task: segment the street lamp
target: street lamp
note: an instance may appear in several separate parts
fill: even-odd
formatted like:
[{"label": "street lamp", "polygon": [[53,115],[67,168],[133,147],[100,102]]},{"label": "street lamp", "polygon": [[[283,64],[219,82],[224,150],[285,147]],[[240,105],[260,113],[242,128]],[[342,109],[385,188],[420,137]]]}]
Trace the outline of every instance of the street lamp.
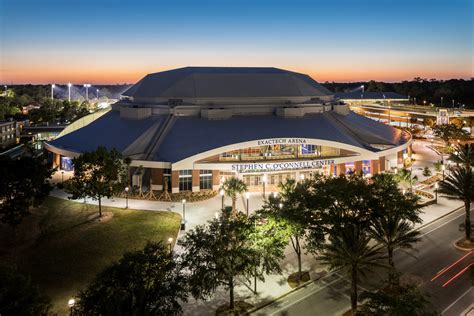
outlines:
[{"label": "street lamp", "polygon": [[128,209],[128,199],[129,187],[127,187],[129,186],[125,187],[126,199],[126,209]]},{"label": "street lamp", "polygon": [[61,176],[62,180],[61,183],[63,186],[64,180],[64,171],[61,171]]},{"label": "street lamp", "polygon": [[98,101],[99,98],[99,89],[96,89],[96,97]]},{"label": "street lamp", "polygon": [[265,190],[265,185],[267,180],[267,176],[265,175],[264,174],[262,178],[263,192],[263,196],[265,199],[266,195]]},{"label": "street lamp", "polygon": [[51,84],[51,100],[55,99],[54,98],[54,88],[56,87],[55,84]]},{"label": "street lamp", "polygon": [[172,246],[173,238],[169,237],[171,238],[168,238],[169,250],[171,256],[172,254]]},{"label": "street lamp", "polygon": [[70,309],[70,315],[73,315],[73,307],[75,306],[75,302],[76,303],[74,298],[72,298],[68,300],[68,306]]},{"label": "street lamp", "polygon": [[305,175],[304,174],[300,174],[300,178],[301,182],[303,182],[305,178]]},{"label": "street lamp", "polygon": [[182,202],[182,215],[181,230],[185,231],[185,225],[186,221],[185,219],[186,203],[186,199],[183,199]]},{"label": "street lamp", "polygon": [[72,84],[70,83],[68,83],[68,100],[70,103],[71,99],[71,90]]},{"label": "street lamp", "polygon": [[438,189],[439,187],[438,183],[435,183],[435,202],[437,205],[438,201]]},{"label": "street lamp", "polygon": [[221,200],[221,209],[223,212],[224,208],[224,196],[225,194],[224,189],[222,189],[220,190]]},{"label": "street lamp", "polygon": [[8,88],[8,86],[6,85],[4,85],[5,91],[6,92]]},{"label": "street lamp", "polygon": [[443,97],[441,95],[441,107],[443,107]]},{"label": "street lamp", "polygon": [[446,168],[444,164],[442,166],[442,176],[443,182],[445,179],[445,170]]},{"label": "street lamp", "polygon": [[83,184],[84,188],[84,204],[86,204],[86,193],[87,183],[85,183]]},{"label": "street lamp", "polygon": [[249,192],[247,192],[245,193],[246,199],[246,208],[247,218],[249,215],[249,196],[250,196]]},{"label": "street lamp", "polygon": [[86,89],[86,100],[89,100],[88,95],[88,88],[91,87],[91,84],[84,84],[84,86]]}]

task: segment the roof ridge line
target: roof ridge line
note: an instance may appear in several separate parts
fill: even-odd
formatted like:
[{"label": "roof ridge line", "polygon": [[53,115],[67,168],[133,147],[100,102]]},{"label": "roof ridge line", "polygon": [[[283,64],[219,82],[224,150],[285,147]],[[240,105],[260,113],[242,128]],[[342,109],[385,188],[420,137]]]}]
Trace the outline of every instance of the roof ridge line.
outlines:
[{"label": "roof ridge line", "polygon": [[340,120],[334,115],[333,111],[327,111],[329,112],[325,112],[322,114],[326,114],[330,121],[339,127],[343,128],[345,131],[349,133],[349,135],[346,135],[354,139],[361,147],[366,148],[366,146],[359,136],[350,129]]}]

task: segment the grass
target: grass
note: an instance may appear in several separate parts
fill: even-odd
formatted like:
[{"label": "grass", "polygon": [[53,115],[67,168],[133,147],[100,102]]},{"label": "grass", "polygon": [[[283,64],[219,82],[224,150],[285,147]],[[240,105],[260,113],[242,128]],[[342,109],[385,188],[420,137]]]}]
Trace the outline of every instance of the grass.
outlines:
[{"label": "grass", "polygon": [[48,197],[42,206],[24,221],[18,229],[15,239],[16,247],[9,247],[5,244],[6,236],[11,235],[11,231],[6,227],[1,228],[0,237],[1,243],[0,255],[3,260],[11,261],[16,264],[21,272],[31,275],[34,283],[38,284],[40,290],[51,298],[53,305],[53,312],[63,315],[67,313],[67,300],[89,284],[96,274],[121,257],[124,252],[142,248],[147,241],[165,241],[171,236],[175,241],[178,232],[181,218],[179,214],[166,211],[160,212],[103,207],[103,213],[113,215],[109,220],[99,222],[93,219],[98,212],[97,206],[73,202],[52,197]]}]

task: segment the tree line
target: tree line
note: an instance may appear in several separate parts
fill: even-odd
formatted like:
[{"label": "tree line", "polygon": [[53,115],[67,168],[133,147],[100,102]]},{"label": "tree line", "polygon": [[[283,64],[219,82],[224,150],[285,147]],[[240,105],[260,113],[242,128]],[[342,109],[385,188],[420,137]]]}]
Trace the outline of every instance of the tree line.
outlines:
[{"label": "tree line", "polygon": [[441,80],[416,77],[410,81],[406,81],[390,83],[371,80],[372,81],[365,81],[346,83],[326,82],[322,85],[334,92],[347,92],[364,85],[364,90],[370,92],[395,92],[406,96],[410,96],[412,103],[416,97],[416,103],[422,105],[424,101],[435,104],[437,106],[441,106],[441,98],[443,98],[443,107],[453,107],[453,99],[454,101],[454,107],[459,107],[463,105],[467,108],[474,108],[474,77],[469,80],[459,79]]}]

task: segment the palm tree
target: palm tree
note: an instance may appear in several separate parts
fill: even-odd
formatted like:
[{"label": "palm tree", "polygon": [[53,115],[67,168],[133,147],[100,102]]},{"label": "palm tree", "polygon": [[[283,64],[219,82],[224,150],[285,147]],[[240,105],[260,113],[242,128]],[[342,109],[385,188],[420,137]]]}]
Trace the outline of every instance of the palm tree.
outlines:
[{"label": "palm tree", "polygon": [[450,155],[449,160],[450,160],[458,164],[461,164],[468,168],[474,165],[474,144],[466,144],[462,145],[457,145],[454,149],[454,150]]},{"label": "palm tree", "polygon": [[395,278],[395,271],[396,273],[395,264],[393,258],[393,254],[396,249],[413,249],[413,244],[419,241],[419,231],[413,229],[412,224],[408,221],[403,219],[398,212],[395,211],[385,210],[381,215],[374,215],[371,221],[370,234],[375,240],[385,247],[388,257],[388,263],[391,269],[389,272],[389,284],[398,283],[398,279]]},{"label": "palm tree", "polygon": [[359,276],[365,276],[365,272],[371,268],[384,266],[380,261],[383,257],[381,254],[382,245],[369,245],[371,238],[364,226],[356,222],[340,225],[335,225],[330,231],[329,243],[323,246],[322,256],[319,259],[326,264],[332,269],[341,269],[350,277],[351,283],[351,305],[352,315],[355,315],[357,307],[358,295],[357,285],[359,280]]},{"label": "palm tree", "polygon": [[406,188],[408,187],[411,191],[413,185],[417,184],[418,178],[417,176],[412,176],[412,174],[411,170],[404,168],[400,169],[398,169],[395,175],[395,180],[399,183]]},{"label": "palm tree", "polygon": [[454,199],[463,200],[465,207],[465,236],[467,242],[471,241],[471,233],[470,210],[470,205],[474,198],[474,181],[473,172],[471,167],[460,167],[458,168],[454,168],[450,176],[440,183],[439,192],[449,199]]},{"label": "palm tree", "polygon": [[233,177],[226,179],[222,185],[222,188],[227,196],[231,198],[232,202],[232,216],[235,217],[236,215],[236,205],[237,195],[241,194],[247,190],[247,185],[241,180],[237,178]]}]

